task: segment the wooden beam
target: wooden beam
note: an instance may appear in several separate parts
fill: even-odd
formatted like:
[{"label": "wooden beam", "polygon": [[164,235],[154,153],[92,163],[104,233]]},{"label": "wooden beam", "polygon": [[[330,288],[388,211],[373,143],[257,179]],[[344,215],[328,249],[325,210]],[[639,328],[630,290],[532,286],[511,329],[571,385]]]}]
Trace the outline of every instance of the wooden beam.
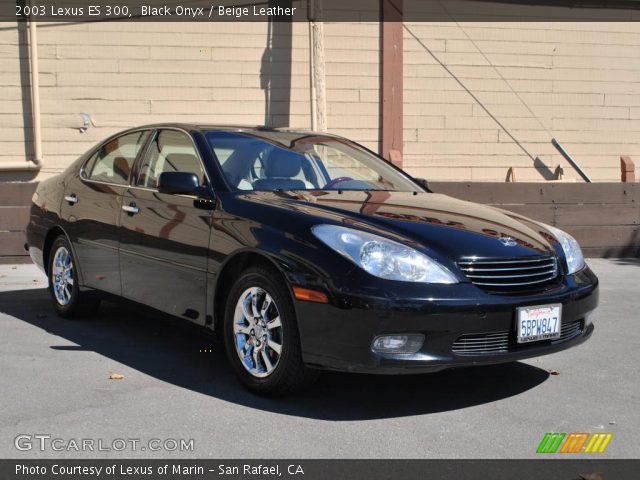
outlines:
[{"label": "wooden beam", "polygon": [[620,156],[621,166],[621,181],[627,183],[631,183],[635,182],[635,166],[633,160],[628,156]]},{"label": "wooden beam", "polygon": [[311,116],[312,130],[322,132],[327,130],[325,71],[325,59],[323,17],[323,0],[311,0],[308,5],[310,10],[309,15],[310,57],[311,77]]},{"label": "wooden beam", "polygon": [[403,0],[381,0],[382,32],[382,85],[381,154],[384,158],[400,167],[402,166],[403,136]]}]

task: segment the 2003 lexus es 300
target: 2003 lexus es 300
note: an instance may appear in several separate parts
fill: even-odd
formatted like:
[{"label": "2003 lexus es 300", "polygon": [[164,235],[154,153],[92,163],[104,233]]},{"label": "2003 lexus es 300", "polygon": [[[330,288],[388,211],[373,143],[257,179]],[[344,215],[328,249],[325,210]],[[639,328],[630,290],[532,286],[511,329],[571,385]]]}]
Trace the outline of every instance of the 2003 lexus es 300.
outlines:
[{"label": "2003 lexus es 300", "polygon": [[598,280],[585,263],[579,246],[568,233],[515,214],[430,192],[425,181],[416,180],[352,141],[326,134],[255,128],[168,124],[136,128],[114,135],[82,156],[61,175],[41,182],[34,195],[27,242],[31,257],[48,275],[52,302],[59,315],[71,317],[91,314],[105,293],[126,298],[221,332],[229,361],[244,385],[264,394],[284,394],[309,383],[320,369],[392,374],[427,372],[453,367],[507,362],[558,351],[581,343],[593,333],[591,315],[597,305]]}]

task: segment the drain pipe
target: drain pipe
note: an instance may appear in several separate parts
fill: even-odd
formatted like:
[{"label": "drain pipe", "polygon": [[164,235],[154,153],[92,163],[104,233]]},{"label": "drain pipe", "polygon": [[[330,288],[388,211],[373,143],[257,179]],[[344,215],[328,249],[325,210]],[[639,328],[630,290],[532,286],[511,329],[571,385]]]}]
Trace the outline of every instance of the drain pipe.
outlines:
[{"label": "drain pipe", "polygon": [[42,145],[41,134],[40,111],[39,74],[37,42],[36,22],[31,20],[29,23],[29,43],[31,98],[33,135],[34,160],[28,160],[25,162],[18,162],[0,163],[0,171],[39,171],[43,164],[42,155]]},{"label": "drain pipe", "polygon": [[42,150],[41,130],[40,115],[40,101],[39,78],[38,50],[37,35],[37,24],[32,19],[29,24],[29,31],[31,78],[31,91],[32,105],[34,153],[35,157],[33,162],[39,169],[43,164]]}]

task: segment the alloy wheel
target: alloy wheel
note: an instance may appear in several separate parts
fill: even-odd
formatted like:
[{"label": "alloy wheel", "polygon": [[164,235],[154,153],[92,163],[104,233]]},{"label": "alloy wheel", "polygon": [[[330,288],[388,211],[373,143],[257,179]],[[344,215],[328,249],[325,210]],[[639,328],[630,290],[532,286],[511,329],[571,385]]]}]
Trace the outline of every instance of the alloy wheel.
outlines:
[{"label": "alloy wheel", "polygon": [[245,290],[240,296],[236,305],[233,324],[234,344],[238,355],[245,369],[254,377],[263,378],[269,376],[276,368],[282,355],[283,337],[283,330],[278,307],[270,294],[260,287],[252,287]]},{"label": "alloy wheel", "polygon": [[74,281],[73,274],[73,262],[72,257],[68,249],[61,245],[55,252],[53,261],[51,274],[52,278],[52,287],[55,298],[59,305],[64,306],[68,305],[71,301],[72,297]]}]

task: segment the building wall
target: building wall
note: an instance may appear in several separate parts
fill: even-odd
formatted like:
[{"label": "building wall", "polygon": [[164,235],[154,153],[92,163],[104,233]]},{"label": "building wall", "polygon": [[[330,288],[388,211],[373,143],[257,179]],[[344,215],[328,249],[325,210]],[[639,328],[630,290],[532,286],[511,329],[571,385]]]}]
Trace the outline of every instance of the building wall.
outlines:
[{"label": "building wall", "polygon": [[[38,30],[43,138],[45,161],[44,175],[60,171],[74,158],[99,140],[116,131],[140,124],[166,121],[265,124],[265,84],[270,81],[274,85],[272,109],[276,121],[285,119],[288,113],[292,124],[309,124],[308,45],[304,24],[294,24],[290,52],[291,61],[290,106],[285,113],[281,100],[287,94],[280,88],[284,66],[279,63],[283,50],[276,48],[271,52],[276,61],[270,69],[266,57],[267,24],[257,23],[217,24],[213,26],[197,23],[143,23],[106,22],[74,25],[41,24]],[[5,100],[4,92],[0,94],[3,115],[0,122],[5,147],[0,152],[0,160],[19,160],[23,152],[23,125],[24,103],[19,100]],[[12,85],[20,85],[19,62],[13,59],[17,52],[15,31],[7,30],[0,33],[0,41],[7,44],[1,52],[11,60],[9,76]],[[97,125],[81,135],[82,111],[91,114]],[[4,87],[0,91],[10,88],[11,94],[19,99],[20,87]]]},{"label": "building wall", "polygon": [[[42,24],[38,27],[44,167],[37,179],[59,172],[81,153],[110,134],[135,125],[167,121],[254,125],[271,124],[309,129],[311,125],[308,24],[300,22],[275,26],[271,49],[267,49],[268,27],[267,23],[144,23],[104,22],[72,25]],[[325,25],[327,120],[332,131],[357,139],[377,151],[379,122],[379,43],[377,23]],[[2,24],[0,28],[0,61],[3,65],[0,86],[0,163],[32,158],[28,63],[26,31],[18,30],[15,24]],[[81,134],[82,113],[89,113],[97,124]],[[17,174],[0,174],[0,179],[10,179]],[[285,28],[291,28],[290,40]],[[266,100],[267,89],[272,101]]]},{"label": "building wall", "polygon": [[[412,23],[406,24],[476,97],[477,101],[405,30],[404,44],[404,166],[411,174],[436,180],[504,181],[509,167],[514,167],[517,181],[544,181],[558,165],[564,166],[565,178],[574,179],[576,175],[549,142],[554,135],[596,181],[619,181],[619,155],[640,158],[640,23]],[[83,151],[113,132],[138,124],[166,121],[196,121],[216,123],[263,124],[268,121],[303,128],[311,128],[308,24],[301,22],[291,24],[291,37],[279,30],[275,32],[270,64],[267,53],[268,24],[258,23],[146,23],[104,22],[74,25],[42,24],[38,29],[43,137],[45,167],[38,176],[0,172],[0,180],[38,179],[60,171]],[[378,151],[380,138],[380,29],[377,23],[325,23],[327,118],[329,131],[350,137]],[[13,24],[1,24],[0,29],[0,163],[32,159],[28,63],[26,33]],[[536,165],[483,108],[482,104],[540,162]],[[79,132],[82,111],[91,114],[97,124],[83,134]],[[265,87],[271,83],[271,117],[266,110]]]},{"label": "building wall", "polygon": [[[509,167],[514,167],[517,181],[543,181],[560,165],[564,166],[565,179],[579,178],[550,142],[554,136],[595,181],[620,181],[620,154],[640,158],[640,23],[450,23],[405,24],[451,72],[453,76],[405,30],[405,48],[404,94],[405,108],[405,167],[415,175],[441,180],[504,181]],[[541,158],[537,165],[491,117],[487,109],[532,156]],[[475,95],[475,100],[454,77]]]}]

